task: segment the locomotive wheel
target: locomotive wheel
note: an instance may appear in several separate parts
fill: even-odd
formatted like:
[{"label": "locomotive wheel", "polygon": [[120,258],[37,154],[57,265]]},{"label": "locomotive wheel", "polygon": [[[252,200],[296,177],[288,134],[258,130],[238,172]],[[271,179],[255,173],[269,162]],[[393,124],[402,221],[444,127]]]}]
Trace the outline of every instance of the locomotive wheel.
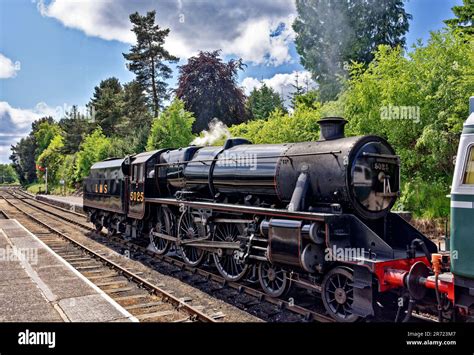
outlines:
[{"label": "locomotive wheel", "polygon": [[322,299],[326,310],[333,319],[340,322],[354,322],[360,318],[352,312],[352,305],[354,298],[352,282],[353,284],[353,273],[349,269],[341,267],[337,267],[329,271],[323,279],[322,288]]},{"label": "locomotive wheel", "polygon": [[171,221],[170,214],[168,210],[164,208],[159,208],[157,215],[157,222],[151,230],[149,235],[150,239],[150,244],[154,252],[160,255],[166,254],[171,246],[171,242],[170,241],[153,235],[152,233],[153,231],[164,234],[171,235],[172,233],[172,226]]},{"label": "locomotive wheel", "polygon": [[[237,252],[232,250],[229,251],[223,250],[219,253],[214,253],[213,257],[216,267],[221,275],[227,280],[232,281],[239,281],[244,277],[248,269],[248,264],[239,264],[233,255]],[[217,241],[232,242],[237,241],[239,233],[239,229],[237,225],[232,223],[219,223],[216,227],[214,235],[214,240]]]},{"label": "locomotive wheel", "polygon": [[280,267],[266,262],[259,264],[258,271],[260,284],[263,290],[269,295],[273,297],[280,297],[288,291],[290,287],[290,282],[287,275],[287,272]]},{"label": "locomotive wheel", "polygon": [[116,229],[112,227],[108,227],[107,230],[107,236],[110,237],[111,237],[117,234],[117,233]]},{"label": "locomotive wheel", "polygon": [[[179,220],[178,227],[178,239],[182,241],[199,238],[199,232],[198,227],[194,221],[193,216],[188,210],[183,212]],[[204,250],[195,247],[183,245],[180,245],[179,248],[184,261],[191,266],[197,266],[202,263],[205,256]]]},{"label": "locomotive wheel", "polygon": [[94,223],[95,229],[95,230],[98,234],[99,233],[102,231],[103,225],[101,222],[96,222]]}]

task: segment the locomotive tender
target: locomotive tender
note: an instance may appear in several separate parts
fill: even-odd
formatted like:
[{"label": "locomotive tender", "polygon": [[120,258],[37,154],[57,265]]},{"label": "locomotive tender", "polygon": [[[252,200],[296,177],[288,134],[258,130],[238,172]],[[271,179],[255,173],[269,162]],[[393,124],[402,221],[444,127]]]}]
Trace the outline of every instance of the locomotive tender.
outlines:
[{"label": "locomotive tender", "polygon": [[[163,149],[96,163],[84,183],[84,209],[99,231],[105,226],[110,234],[119,233],[126,238],[149,238],[149,249],[163,255],[173,247],[188,265],[197,266],[203,262],[213,262],[221,275],[229,281],[239,281],[245,278],[258,281],[265,292],[274,297],[282,297],[292,285],[320,292],[327,312],[337,321],[350,322],[365,318],[376,318],[379,313],[395,305],[404,311],[408,320],[415,306],[437,312],[439,319],[468,315],[473,303],[474,269],[467,260],[458,267],[463,278],[458,291],[454,290],[457,277],[447,272],[450,255],[439,254],[437,246],[398,215],[390,211],[400,193],[400,160],[388,142],[378,136],[344,137],[345,119],[333,117],[320,120],[320,139],[315,142],[255,145],[242,138],[228,139],[222,147],[190,147],[175,149]],[[473,248],[465,238],[459,241],[463,248]],[[474,115],[470,122],[465,129],[474,129]]]}]

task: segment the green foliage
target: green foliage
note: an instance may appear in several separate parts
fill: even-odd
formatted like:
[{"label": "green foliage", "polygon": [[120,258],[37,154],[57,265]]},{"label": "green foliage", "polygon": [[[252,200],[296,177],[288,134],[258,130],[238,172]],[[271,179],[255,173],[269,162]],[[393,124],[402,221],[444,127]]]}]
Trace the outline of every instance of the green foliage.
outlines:
[{"label": "green foliage", "polygon": [[[348,132],[353,135],[376,134],[386,137],[401,157],[402,165],[402,181],[409,183],[417,180],[417,184],[406,184],[405,188],[419,187],[421,181],[426,185],[419,188],[433,193],[432,201],[443,201],[445,195],[449,192],[454,166],[452,162],[456,153],[462,124],[468,115],[468,99],[474,92],[474,52],[473,41],[469,42],[452,32],[444,31],[433,33],[426,47],[419,45],[406,55],[399,49],[392,49],[387,46],[380,46],[375,56],[375,60],[366,68],[360,64],[353,65],[351,71],[352,77],[340,101],[344,108],[345,116],[349,119]],[[425,208],[410,197],[406,199],[408,208],[412,209]],[[446,209],[434,207],[432,210],[424,209],[426,213],[445,213]],[[405,193],[415,193],[410,190],[404,190]],[[444,206],[443,202],[437,205]]]},{"label": "green foliage", "polygon": [[231,134],[235,137],[242,137],[248,139],[254,143],[258,144],[267,143],[280,143],[317,140],[319,135],[319,127],[317,123],[320,117],[320,112],[316,109],[311,109],[303,106],[297,108],[293,114],[289,114],[277,109],[271,113],[267,120],[255,120],[230,127]]},{"label": "green foliage", "polygon": [[402,188],[403,192],[395,207],[397,210],[409,210],[413,212],[416,217],[431,219],[447,216],[449,216],[450,210],[450,200],[447,196],[445,180],[428,182],[419,178],[414,178],[404,184]]},{"label": "green foliage", "polygon": [[[139,131],[137,134],[137,129],[149,130],[151,126],[152,116],[147,106],[147,99],[144,93],[144,86],[135,80],[123,85],[123,94],[122,99],[123,101],[121,114],[122,118],[117,128],[119,136],[124,137],[132,135],[133,136],[143,139]],[[146,135],[143,142],[139,140],[133,145],[136,147],[141,144],[144,148],[146,144]]]},{"label": "green foliage", "polygon": [[58,170],[58,178],[64,180],[65,184],[66,187],[70,187],[73,188],[77,182],[75,177],[76,161],[76,155],[72,154],[68,154],[70,155],[65,155],[62,163]]},{"label": "green foliage", "polygon": [[[60,134],[56,134],[48,146],[40,155],[37,160],[37,164],[42,167],[48,169],[48,184],[54,185],[58,183],[60,178],[59,173],[65,158],[62,153],[62,149],[64,146],[64,139]],[[45,172],[42,170],[37,170],[37,176],[44,179]]]},{"label": "green foliage", "polygon": [[90,133],[93,128],[93,124],[90,119],[79,112],[77,106],[72,106],[71,112],[67,112],[64,118],[59,121],[59,126],[63,133],[64,139],[64,143],[63,152],[66,154],[71,154],[76,153],[79,149],[80,144],[85,136]]},{"label": "green foliage", "polygon": [[102,160],[108,157],[108,155],[111,145],[110,139],[105,136],[101,128],[96,128],[90,135],[86,136],[80,147],[80,150],[77,154],[75,173],[74,177],[76,181],[82,181],[89,173],[90,168],[94,163]]},{"label": "green foliage", "polygon": [[252,118],[257,119],[267,119],[272,112],[277,109],[286,112],[283,102],[279,94],[265,84],[263,84],[260,89],[254,88],[250,95],[247,99],[246,106]]},{"label": "green foliage", "polygon": [[37,158],[41,155],[43,151],[47,148],[52,140],[56,136],[61,133],[60,127],[56,123],[52,122],[45,121],[40,123],[37,130],[34,133],[35,138],[36,140],[37,148],[35,153]]},{"label": "green foliage", "polygon": [[[53,136],[50,132],[56,132],[55,124],[52,117],[42,117],[31,124],[31,131],[28,136],[23,138],[15,145],[11,147],[12,154],[11,154],[10,159],[13,163],[14,168],[17,173],[21,184],[25,185],[33,183],[36,179],[36,164],[35,160],[47,146]],[[41,141],[41,148],[38,149],[36,135],[42,128],[42,130],[38,137]]]},{"label": "green foliage", "polygon": [[410,15],[405,12],[402,0],[358,0],[338,1],[316,0],[296,0],[297,14],[298,14],[293,26],[296,36],[295,40],[297,51],[300,55],[303,66],[312,73],[314,79],[320,86],[322,101],[334,100],[342,87],[340,79],[346,76],[346,66],[353,61],[368,63],[372,60],[374,50],[381,44],[386,44],[392,47],[404,46],[405,40],[404,35],[408,30]]},{"label": "green foliage", "polygon": [[122,86],[117,78],[112,77],[105,80],[102,80],[99,85],[95,87],[93,97],[88,105],[94,109],[94,120],[96,124],[102,128],[104,134],[108,137],[113,135],[116,131],[116,126],[119,125],[122,117],[123,104],[122,93]]},{"label": "green foliage", "polygon": [[36,145],[36,141],[34,135],[31,134],[26,137],[21,139],[17,144],[11,147],[12,155],[11,153],[10,159],[13,163],[13,166],[19,178],[20,184],[25,185],[31,183],[36,180],[36,171],[35,154],[37,146]]},{"label": "green foliage", "polygon": [[448,25],[448,26],[459,32],[472,36],[474,35],[474,0],[463,0],[463,5],[455,6],[452,9],[456,17],[456,18],[443,21]]},{"label": "green foliage", "polygon": [[167,148],[188,146],[194,137],[192,133],[192,126],[195,120],[193,114],[185,110],[183,101],[175,99],[170,106],[163,111],[153,122],[151,130],[146,147],[148,151],[156,149],[168,147]]},{"label": "green foliage", "polygon": [[318,108],[320,105],[320,94],[319,90],[310,90],[306,92],[298,95],[294,95],[292,99],[292,104],[295,108],[298,106],[304,106],[308,108]]},{"label": "green foliage", "polygon": [[12,164],[0,164],[0,184],[10,184],[18,182],[18,177],[16,172]]}]

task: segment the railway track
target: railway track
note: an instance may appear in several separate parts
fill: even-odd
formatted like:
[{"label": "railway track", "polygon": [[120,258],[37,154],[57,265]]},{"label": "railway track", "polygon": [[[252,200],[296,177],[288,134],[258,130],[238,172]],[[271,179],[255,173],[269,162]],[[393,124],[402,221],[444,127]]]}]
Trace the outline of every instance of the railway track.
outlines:
[{"label": "railway track", "polygon": [[197,308],[188,304],[185,300],[176,297],[159,285],[150,282],[140,276],[137,272],[127,269],[75,240],[65,233],[59,230],[53,221],[47,223],[39,218],[46,216],[27,209],[25,203],[15,200],[16,204],[3,196],[4,200],[17,211],[9,214],[2,210],[2,217],[7,218],[16,218],[28,229],[65,260],[107,294],[137,319],[142,322],[214,322],[223,315],[208,315]]},{"label": "railway track", "polygon": [[[99,242],[116,249],[124,249],[136,254],[137,258],[158,270],[169,274],[180,279],[186,279],[186,282],[198,284],[207,292],[226,301],[240,299],[233,303],[238,307],[266,320],[273,321],[306,321],[333,322],[333,319],[325,315],[322,306],[314,304],[314,294],[309,295],[305,292],[286,299],[274,298],[259,290],[251,284],[245,284],[227,281],[219,274],[209,268],[189,266],[175,256],[171,255],[158,255],[147,249],[145,245],[140,245],[131,241],[127,241],[115,236],[108,236],[104,233],[99,234],[94,233]],[[44,214],[52,216],[79,227],[89,232],[95,232],[95,228],[86,222],[83,214],[72,211],[41,201],[34,199],[34,197],[19,190],[14,191],[8,191],[10,198],[14,198]],[[295,298],[301,302],[296,303]]]}]

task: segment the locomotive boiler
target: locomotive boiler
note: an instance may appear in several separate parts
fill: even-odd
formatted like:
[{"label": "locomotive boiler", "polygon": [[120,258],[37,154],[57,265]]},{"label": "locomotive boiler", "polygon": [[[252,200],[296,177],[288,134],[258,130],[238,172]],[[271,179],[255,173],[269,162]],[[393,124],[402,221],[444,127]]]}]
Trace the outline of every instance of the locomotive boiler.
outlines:
[{"label": "locomotive boiler", "polygon": [[191,147],[164,153],[159,168],[159,184],[164,187],[167,194],[179,192],[180,196],[190,196],[239,203],[274,206],[292,211],[312,211],[329,212],[340,209],[352,212],[363,218],[374,219],[382,217],[390,210],[399,194],[399,159],[390,145],[383,138],[375,136],[352,137],[344,138],[344,130],[345,120],[336,117],[320,120],[321,136],[318,142],[254,145],[244,139],[229,139],[223,147]]}]

